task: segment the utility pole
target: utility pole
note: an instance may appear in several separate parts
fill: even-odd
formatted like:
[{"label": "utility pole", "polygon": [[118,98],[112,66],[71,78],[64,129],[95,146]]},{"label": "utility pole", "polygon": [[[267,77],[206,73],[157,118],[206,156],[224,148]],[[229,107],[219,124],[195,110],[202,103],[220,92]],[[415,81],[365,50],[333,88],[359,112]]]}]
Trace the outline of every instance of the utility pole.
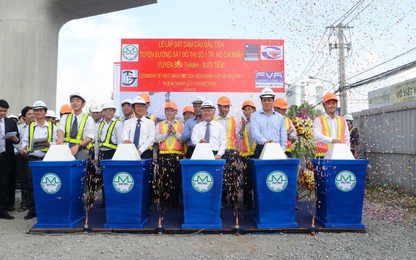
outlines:
[{"label": "utility pole", "polygon": [[334,44],[330,43],[329,46],[329,50],[338,49],[338,58],[339,85],[340,99],[340,103],[341,115],[345,115],[348,113],[347,104],[347,96],[345,87],[346,85],[345,61],[345,48],[348,52],[351,47],[351,43],[344,43],[344,29],[353,28],[348,26],[344,27],[342,22],[335,27],[332,26],[328,28],[335,29],[336,27],[338,31],[337,36],[338,42]]}]

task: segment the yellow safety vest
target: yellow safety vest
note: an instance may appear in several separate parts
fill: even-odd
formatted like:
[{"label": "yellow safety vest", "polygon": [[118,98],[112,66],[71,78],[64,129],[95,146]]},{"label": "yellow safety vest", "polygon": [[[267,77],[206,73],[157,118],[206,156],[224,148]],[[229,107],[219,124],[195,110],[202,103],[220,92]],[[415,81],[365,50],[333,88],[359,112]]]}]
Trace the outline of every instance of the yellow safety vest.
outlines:
[{"label": "yellow safety vest", "polygon": [[[27,149],[29,153],[30,151],[31,153],[33,146],[32,148],[34,134],[35,122],[31,122],[29,125],[28,147]],[[46,122],[47,124],[47,142],[52,142],[53,136],[52,134],[53,130],[53,126],[51,122]],[[49,148],[44,148],[40,150],[43,152],[47,152]]]},{"label": "yellow safety vest", "polygon": [[112,134],[116,124],[119,121],[117,120],[113,120],[110,125],[107,131],[106,136],[104,142],[101,141],[102,131],[103,128],[105,124],[104,120],[100,123],[98,131],[98,146],[101,147],[105,147],[116,150],[117,148],[117,144],[113,143],[111,139]]},{"label": "yellow safety vest", "polygon": [[[234,117],[232,116],[226,120],[228,120],[227,134],[226,139],[227,137],[226,149],[229,150],[236,150],[236,146],[237,140],[235,131],[236,127],[236,121]],[[214,119],[218,122],[219,121],[218,118],[216,118]]]},{"label": "yellow safety vest", "polygon": [[[292,139],[291,141],[288,137],[287,140],[287,146],[285,150],[285,151],[290,152],[292,151]],[[287,117],[283,118],[285,119],[285,122],[286,130],[290,129],[291,125],[291,120]]]},{"label": "yellow safety vest", "polygon": [[[340,116],[336,116],[337,122],[337,139],[341,140],[344,144],[345,142],[345,137],[344,135],[345,131],[345,127],[346,127],[344,118]],[[315,155],[318,157],[323,157],[328,150],[331,143],[327,143],[327,144],[319,142],[316,143],[316,148]],[[323,116],[319,116],[322,128],[322,134],[326,136],[330,137],[330,131],[327,119]]]},{"label": "yellow safety vest", "polygon": [[240,152],[240,156],[245,156],[245,157],[254,155],[254,152],[257,145],[255,141],[250,147],[250,139],[249,134],[248,127],[246,126],[243,133],[244,137],[243,141],[241,143]]},{"label": "yellow safety vest", "polygon": [[[184,154],[184,146],[173,134],[172,138],[172,142],[170,144],[168,139],[166,139],[159,144],[159,153],[162,154]],[[163,121],[163,122],[158,123],[159,127],[159,131],[162,135],[162,133],[167,133],[167,121]],[[181,133],[183,132],[183,123],[181,122],[176,122],[174,128],[176,132]]]},{"label": "yellow safety vest", "polygon": [[72,139],[70,136],[70,132],[73,114],[68,114],[65,127],[65,136],[64,141],[67,142],[75,144],[79,144],[83,141],[82,136],[86,123],[88,116],[88,114],[84,114],[79,125],[77,135],[75,139]]}]

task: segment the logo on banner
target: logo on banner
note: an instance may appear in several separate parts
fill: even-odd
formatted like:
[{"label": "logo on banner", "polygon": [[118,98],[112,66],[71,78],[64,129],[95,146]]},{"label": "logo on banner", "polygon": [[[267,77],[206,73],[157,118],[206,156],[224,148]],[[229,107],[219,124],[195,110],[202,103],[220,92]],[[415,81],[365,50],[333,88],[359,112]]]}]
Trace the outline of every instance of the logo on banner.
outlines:
[{"label": "logo on banner", "polygon": [[134,185],[134,179],[129,173],[125,172],[118,172],[113,178],[113,186],[116,191],[120,193],[127,193],[131,191],[133,189]]},{"label": "logo on banner", "polygon": [[281,46],[261,46],[261,60],[283,60],[283,47]]},{"label": "logo on banner", "polygon": [[138,77],[138,71],[136,70],[123,70],[122,73],[122,86],[125,87],[137,87]]},{"label": "logo on banner", "polygon": [[122,61],[132,62],[134,61],[138,61],[139,45],[137,44],[123,44],[122,47]]},{"label": "logo on banner", "polygon": [[245,53],[244,60],[251,61],[257,61],[259,60],[258,45],[254,44],[246,44],[245,47]]},{"label": "logo on banner", "polygon": [[194,189],[198,192],[203,193],[207,192],[213,187],[214,181],[212,175],[205,171],[200,171],[196,173],[195,173],[192,178],[192,185]]},{"label": "logo on banner", "polygon": [[59,176],[53,173],[47,173],[41,178],[41,182],[40,183],[42,188],[46,193],[51,194],[57,193],[60,189],[62,184],[60,179]]},{"label": "logo on banner", "polygon": [[356,176],[350,171],[345,170],[338,173],[335,179],[335,184],[337,188],[341,191],[346,192],[353,190],[356,185],[357,179],[356,181]]},{"label": "logo on banner", "polygon": [[273,192],[280,192],[286,189],[286,188],[288,184],[288,179],[285,173],[284,173],[280,171],[273,171],[267,176],[266,180],[266,184],[269,189]]},{"label": "logo on banner", "polygon": [[283,87],[283,72],[275,71],[257,71],[256,70],[255,75],[256,88],[262,88],[266,87],[275,88],[279,88]]}]

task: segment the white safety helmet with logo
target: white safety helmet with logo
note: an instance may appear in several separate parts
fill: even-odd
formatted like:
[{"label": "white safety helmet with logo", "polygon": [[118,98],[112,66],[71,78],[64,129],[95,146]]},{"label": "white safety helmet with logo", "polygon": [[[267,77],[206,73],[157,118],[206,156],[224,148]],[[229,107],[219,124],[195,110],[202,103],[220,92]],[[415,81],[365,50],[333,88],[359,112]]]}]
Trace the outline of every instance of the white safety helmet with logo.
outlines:
[{"label": "white safety helmet with logo", "polygon": [[51,110],[47,110],[46,116],[44,117],[49,118],[56,118],[56,114],[55,111]]},{"label": "white safety helmet with logo", "polygon": [[33,105],[32,108],[34,109],[32,110],[42,109],[42,108],[47,110],[48,109],[46,104],[45,103],[45,102],[38,100],[40,101],[36,101]]},{"label": "white safety helmet with logo", "polygon": [[124,104],[129,104],[129,106],[132,102],[132,100],[127,98],[128,99],[124,99],[121,104],[122,108]]},{"label": "white safety helmet with logo", "polygon": [[105,103],[102,109],[103,110],[111,108],[115,110],[116,110],[116,106],[115,108],[113,101],[109,101],[105,102]]},{"label": "white safety helmet with logo", "polygon": [[210,100],[206,100],[202,103],[201,108],[201,109],[206,108],[213,108],[215,109],[214,103]]},{"label": "white safety helmet with logo", "polygon": [[103,106],[101,102],[95,101],[93,102],[92,102],[89,109],[91,113],[96,112],[101,112],[103,110]]},{"label": "white safety helmet with logo", "polygon": [[353,116],[349,114],[348,114],[344,116],[345,120],[349,121],[353,121]]},{"label": "white safety helmet with logo", "polygon": [[261,91],[260,96],[261,99],[265,97],[270,97],[274,99],[275,97],[275,95],[272,89],[267,87],[265,88]]},{"label": "white safety helmet with logo", "polygon": [[146,104],[146,102],[141,96],[137,96],[132,100],[131,105],[133,108],[135,104]]},{"label": "white safety helmet with logo", "polygon": [[84,95],[79,92],[77,92],[70,95],[70,101],[73,97],[77,97],[81,99],[85,102],[86,102],[86,100],[84,96]]},{"label": "white safety helmet with logo", "polygon": [[192,104],[201,103],[205,102],[204,101],[204,98],[201,96],[197,96],[193,102],[192,100]]}]

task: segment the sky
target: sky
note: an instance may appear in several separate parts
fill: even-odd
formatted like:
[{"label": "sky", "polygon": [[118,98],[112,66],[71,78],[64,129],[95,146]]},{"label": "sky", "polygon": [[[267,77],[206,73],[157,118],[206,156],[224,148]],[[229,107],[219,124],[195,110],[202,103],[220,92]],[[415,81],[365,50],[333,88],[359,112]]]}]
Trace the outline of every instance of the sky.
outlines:
[{"label": "sky", "polygon": [[[192,38],[227,39],[283,39],[285,43],[285,83],[290,85],[307,85],[306,95],[311,97],[316,94],[307,87],[315,88],[316,84],[320,84],[329,92],[338,81],[338,58],[336,50],[329,50],[329,43],[336,43],[336,31],[331,29],[341,23],[349,28],[344,30],[346,42],[352,44],[345,60],[347,84],[349,84],[414,61],[416,42],[416,6],[413,0],[390,1],[384,0],[350,1],[307,1],[287,0],[283,1],[255,0],[159,0],[157,4],[70,21],[62,27],[59,37],[57,95],[57,110],[63,103],[68,103],[69,95],[74,92],[82,92],[88,101],[95,100],[104,102],[111,99],[113,88],[113,63],[120,60],[121,39],[130,38]],[[368,91],[389,85],[416,76],[413,70],[395,77],[379,81],[370,86],[366,86],[348,91],[349,111],[364,109]],[[216,100],[219,96],[228,95],[234,104],[231,113],[238,115],[240,111],[240,105],[245,99],[258,97],[258,93],[200,93],[207,99]],[[171,93],[171,100],[187,106],[197,93]],[[158,115],[163,112],[160,108],[164,102],[164,93],[157,93],[152,98],[151,111]],[[308,76],[314,76],[327,81],[310,80]]]}]

